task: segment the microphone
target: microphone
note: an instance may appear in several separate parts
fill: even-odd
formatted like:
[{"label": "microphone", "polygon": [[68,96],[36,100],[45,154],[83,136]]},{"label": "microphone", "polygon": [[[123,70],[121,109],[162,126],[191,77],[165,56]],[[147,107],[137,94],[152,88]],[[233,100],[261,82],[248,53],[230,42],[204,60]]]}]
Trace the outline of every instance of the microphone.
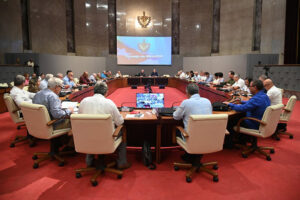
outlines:
[{"label": "microphone", "polygon": [[174,104],[179,103],[181,103],[181,101],[176,101],[174,102],[173,102],[171,107],[173,108],[174,106]]},{"label": "microphone", "polygon": [[137,103],[135,102],[122,102],[121,105],[122,108],[124,104],[133,103]]}]

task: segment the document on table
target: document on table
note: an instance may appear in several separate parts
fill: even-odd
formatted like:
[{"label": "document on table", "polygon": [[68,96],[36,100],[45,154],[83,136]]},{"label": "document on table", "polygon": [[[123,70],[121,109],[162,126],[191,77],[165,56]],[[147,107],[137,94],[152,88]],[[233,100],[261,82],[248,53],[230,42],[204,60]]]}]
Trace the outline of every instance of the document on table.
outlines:
[{"label": "document on table", "polygon": [[144,114],[127,114],[125,118],[127,119],[134,118],[143,118],[144,116]]},{"label": "document on table", "polygon": [[72,108],[73,108],[75,113],[79,112],[78,111],[78,106],[77,108],[78,102],[63,101],[62,104],[62,109],[66,109],[71,107]]}]

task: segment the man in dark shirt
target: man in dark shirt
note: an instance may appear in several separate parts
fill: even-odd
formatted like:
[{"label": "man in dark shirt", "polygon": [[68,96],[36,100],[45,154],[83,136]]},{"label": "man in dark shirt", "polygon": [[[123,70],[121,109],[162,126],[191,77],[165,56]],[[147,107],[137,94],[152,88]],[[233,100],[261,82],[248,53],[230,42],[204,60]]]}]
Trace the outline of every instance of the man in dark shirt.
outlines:
[{"label": "man in dark shirt", "polygon": [[227,84],[232,85],[235,83],[234,78],[233,80],[235,73],[234,71],[229,71],[228,75],[229,77],[229,81],[228,79]]},{"label": "man in dark shirt", "polygon": [[154,67],[152,74],[151,72],[151,76],[158,76],[158,74],[155,68]]},{"label": "man in dark shirt", "polygon": [[89,84],[90,82],[88,74],[88,72],[84,72],[82,75],[81,77],[80,75],[80,81],[79,79],[80,84]]},{"label": "man in dark shirt", "polygon": [[142,69],[140,73],[137,74],[137,76],[145,77],[147,75],[144,73],[144,69]]}]

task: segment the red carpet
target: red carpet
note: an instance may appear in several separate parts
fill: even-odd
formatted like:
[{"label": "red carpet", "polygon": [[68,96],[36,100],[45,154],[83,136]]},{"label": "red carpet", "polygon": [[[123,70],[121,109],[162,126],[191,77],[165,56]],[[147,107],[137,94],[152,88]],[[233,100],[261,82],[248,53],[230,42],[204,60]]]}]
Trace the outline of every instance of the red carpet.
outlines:
[{"label": "red carpet", "polygon": [[[85,166],[83,154],[75,157],[66,157],[67,164],[63,167],[58,167],[56,162],[45,162],[41,164],[39,169],[32,169],[33,162],[31,158],[34,152],[49,150],[49,141],[39,141],[38,146],[31,148],[26,144],[19,144],[14,148],[9,148],[10,141],[18,134],[25,134],[25,129],[17,130],[8,113],[0,114],[0,150],[1,154],[0,161],[0,200],[28,199],[32,200],[39,199],[47,200],[54,199],[141,199],[145,200],[156,199],[219,199],[226,200],[241,199],[245,200],[249,199],[296,200],[300,199],[300,103],[298,100],[287,130],[294,133],[294,140],[283,138],[279,141],[268,139],[259,141],[260,144],[274,146],[276,151],[270,162],[256,155],[250,155],[248,159],[242,158],[239,150],[224,150],[220,152],[204,156],[203,161],[219,161],[219,183],[214,183],[209,175],[202,173],[198,174],[193,178],[193,182],[189,184],[185,182],[185,171],[174,171],[171,164],[174,161],[179,161],[179,157],[183,152],[177,149],[173,150],[163,150],[163,163],[158,165],[156,170],[151,171],[142,165],[140,151],[129,149],[128,154],[128,160],[133,164],[131,168],[125,171],[123,177],[120,181],[113,175],[109,174],[99,178],[97,187],[92,187],[89,182],[90,175],[84,176],[80,179],[75,178],[74,169]],[[117,105],[122,102],[116,100]]]},{"label": "red carpet", "polygon": [[[126,106],[132,107],[136,107],[136,93],[147,93],[147,89],[146,91],[143,86],[140,86],[136,89],[131,89],[130,87],[120,88],[118,89],[113,93],[106,98],[108,98],[114,101],[117,106],[117,107]],[[176,106],[180,105],[181,101],[187,98],[185,94],[175,88],[169,87],[164,88],[166,89],[159,89],[158,86],[154,86],[150,88],[152,88],[152,92],[155,93],[164,93],[165,108],[166,107],[172,107],[173,103]]]}]

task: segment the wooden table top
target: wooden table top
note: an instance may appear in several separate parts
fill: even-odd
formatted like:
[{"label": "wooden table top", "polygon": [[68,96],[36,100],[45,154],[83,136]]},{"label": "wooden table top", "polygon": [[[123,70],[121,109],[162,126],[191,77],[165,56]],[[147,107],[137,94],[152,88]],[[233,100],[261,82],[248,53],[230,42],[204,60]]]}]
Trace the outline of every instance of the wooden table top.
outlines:
[{"label": "wooden table top", "polygon": [[132,121],[143,120],[143,121],[146,120],[156,120],[158,119],[156,115],[152,113],[152,110],[151,109],[147,110],[149,109],[136,109],[133,111],[137,114],[143,114],[143,117],[138,117],[130,118],[126,117],[127,115],[133,113],[131,112],[126,112],[122,111],[120,112],[123,117],[125,121],[132,120]]}]

